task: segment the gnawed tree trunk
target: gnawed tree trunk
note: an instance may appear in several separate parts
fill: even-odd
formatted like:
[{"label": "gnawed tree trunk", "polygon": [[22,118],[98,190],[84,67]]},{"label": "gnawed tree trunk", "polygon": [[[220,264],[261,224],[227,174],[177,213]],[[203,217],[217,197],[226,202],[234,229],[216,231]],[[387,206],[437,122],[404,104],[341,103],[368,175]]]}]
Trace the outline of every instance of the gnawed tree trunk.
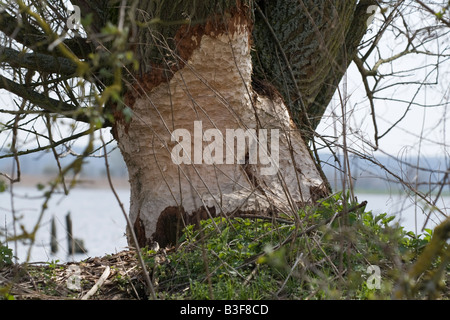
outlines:
[{"label": "gnawed tree trunk", "polygon": [[[175,243],[182,227],[200,219],[222,215],[230,216],[243,213],[272,214],[294,214],[299,207],[323,197],[329,190],[299,130],[305,115],[290,102],[302,100],[302,91],[309,92],[304,85],[293,94],[284,90],[291,80],[277,82],[276,78],[290,77],[282,70],[271,70],[274,60],[260,56],[258,71],[254,73],[255,57],[252,53],[253,48],[259,53],[267,49],[282,52],[287,40],[267,39],[252,30],[256,26],[264,30],[262,23],[267,17],[257,18],[251,2],[237,1],[208,1],[195,7],[186,0],[161,9],[155,1],[139,2],[138,19],[153,28],[138,30],[136,48],[142,68],[125,95],[125,103],[134,111],[130,123],[117,116],[114,132],[128,168],[131,187],[130,217],[141,246],[157,241],[162,246]],[[338,59],[340,48],[344,43],[356,2],[350,1],[352,5],[342,7],[349,22],[341,25],[338,12],[333,16],[339,21],[324,20],[320,32],[325,33],[334,30],[340,35],[330,48],[316,46],[327,51],[314,61],[321,69],[319,83],[308,83],[314,90],[314,98],[309,93],[303,107],[312,105],[318,93],[330,84],[324,82],[335,67],[329,62],[331,58]],[[315,77],[314,70],[293,75],[307,84],[309,77]],[[314,8],[315,3],[321,3],[321,10],[329,5],[335,8],[330,1],[307,1],[308,9]],[[305,22],[304,37],[308,31],[311,38],[318,34],[310,22]],[[315,56],[308,51],[300,65]],[[169,23],[187,18],[191,19],[188,24]],[[293,3],[293,12],[306,9]],[[150,23],[159,19],[155,26]],[[264,73],[271,75],[264,79]],[[296,19],[292,16],[285,19]]]}]

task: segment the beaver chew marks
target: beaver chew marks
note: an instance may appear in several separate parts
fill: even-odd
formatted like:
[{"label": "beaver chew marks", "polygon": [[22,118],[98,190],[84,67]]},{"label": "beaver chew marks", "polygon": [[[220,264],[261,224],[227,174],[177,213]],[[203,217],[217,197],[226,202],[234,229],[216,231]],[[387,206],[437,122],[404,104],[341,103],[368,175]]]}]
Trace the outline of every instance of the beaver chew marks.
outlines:
[{"label": "beaver chew marks", "polygon": [[[267,214],[281,211],[285,213],[296,212],[298,204],[308,203],[312,198],[310,186],[321,186],[322,180],[314,162],[282,99],[277,95],[259,95],[252,87],[251,26],[245,15],[237,9],[233,14],[225,15],[196,29],[182,27],[178,34],[179,53],[183,60],[168,81],[152,81],[148,83],[140,83],[145,92],[134,95],[132,107],[134,115],[128,127],[117,125],[117,139],[127,167],[131,186],[130,217],[132,221],[140,220],[138,225],[148,242],[157,241],[162,246],[176,241],[180,230],[187,224],[213,216],[229,216],[237,212]],[[241,159],[237,149],[237,139],[226,141],[227,131],[248,130],[267,130],[265,146],[258,140],[258,151],[265,147],[274,152],[272,156],[277,158],[276,166],[267,163],[246,161],[249,147],[248,143]],[[218,130],[223,136],[217,135],[213,140],[223,143],[223,155],[213,164],[195,160],[198,146],[203,160],[212,141],[206,141],[203,134],[209,130]],[[177,129],[183,130],[191,136],[187,162],[177,163],[173,161],[173,152],[180,142],[173,140]],[[279,149],[272,149],[272,137],[279,138]],[[235,151],[231,160],[227,156],[230,150]],[[271,175],[263,174],[272,168],[276,168]],[[196,134],[196,125],[200,122],[202,127]]]}]

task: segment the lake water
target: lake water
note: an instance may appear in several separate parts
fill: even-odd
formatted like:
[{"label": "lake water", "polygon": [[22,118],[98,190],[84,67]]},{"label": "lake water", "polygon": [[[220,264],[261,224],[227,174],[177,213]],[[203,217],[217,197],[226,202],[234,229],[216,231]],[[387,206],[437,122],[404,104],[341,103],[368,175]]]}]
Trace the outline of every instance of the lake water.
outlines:
[{"label": "lake water", "polygon": [[[30,261],[48,261],[55,260],[66,261],[73,260],[77,261],[90,257],[101,256],[118,252],[126,248],[127,242],[125,235],[126,221],[116,199],[110,189],[73,189],[68,196],[58,195],[53,196],[44,215],[40,228],[37,234],[35,244],[32,249]],[[36,188],[15,187],[14,192],[18,197],[14,197],[14,207],[15,215],[21,218],[20,223],[25,225],[27,231],[31,231],[37,221],[41,211],[43,199],[34,197],[42,193],[37,192]],[[9,192],[0,193],[0,224],[3,228],[6,224],[9,237],[13,236],[11,205],[11,196]],[[68,246],[66,234],[66,215],[70,212],[73,237],[82,239],[87,250],[86,254],[77,254],[73,257],[68,256]],[[59,245],[58,252],[52,256],[49,244],[50,240],[51,220],[55,216],[57,236]],[[26,259],[29,246],[18,242],[18,252],[14,252],[19,258],[19,262]],[[118,189],[117,192],[127,211],[129,206],[129,191],[125,189]],[[8,247],[15,249],[14,243],[10,243]],[[0,241],[4,240],[3,236]]]},{"label": "lake water", "polygon": [[[78,261],[89,257],[102,256],[120,251],[127,247],[125,232],[126,221],[116,199],[110,189],[100,189],[74,189],[68,196],[58,195],[53,196],[45,213],[33,247],[31,253],[31,262],[45,262],[58,260],[64,262],[73,260]],[[391,215],[395,215],[399,222],[408,230],[420,232],[424,223],[427,212],[423,213],[419,206],[414,206],[414,200],[404,196],[383,194],[369,194],[361,193],[357,195],[359,201],[368,200],[368,209],[376,213],[386,212]],[[39,216],[43,199],[35,197],[41,194],[35,188],[21,187],[14,187],[14,210],[16,217],[20,218],[20,223],[24,225],[27,231],[31,231]],[[69,211],[72,219],[74,237],[82,239],[87,249],[86,253],[68,256],[65,218]],[[0,230],[7,228],[8,236],[13,236],[11,201],[11,196],[9,192],[0,193]],[[50,240],[51,220],[55,216],[59,251],[55,254],[51,253],[49,244]],[[25,261],[29,246],[19,242],[15,243],[11,242],[8,246],[13,249],[20,262]],[[127,211],[129,206],[129,189],[117,189],[118,194]],[[427,227],[432,229],[439,220],[434,213]],[[450,202],[450,198],[444,198],[445,203],[439,203],[440,208],[446,208]],[[0,241],[4,241],[4,235],[0,235]],[[16,227],[19,234],[20,229]]]}]

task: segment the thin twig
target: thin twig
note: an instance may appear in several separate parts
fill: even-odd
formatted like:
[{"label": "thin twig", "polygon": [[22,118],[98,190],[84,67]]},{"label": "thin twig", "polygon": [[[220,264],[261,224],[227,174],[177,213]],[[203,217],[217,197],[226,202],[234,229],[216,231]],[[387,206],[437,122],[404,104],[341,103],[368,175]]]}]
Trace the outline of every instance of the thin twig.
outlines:
[{"label": "thin twig", "polygon": [[290,271],[279,290],[277,291],[276,296],[278,296],[284,288],[286,285],[288,281],[298,264],[303,258],[303,253],[300,253]]},{"label": "thin twig", "polygon": [[141,266],[144,277],[152,299],[155,300],[157,299],[153,284],[151,280],[142,256],[135,232],[132,224],[116,191],[112,183],[106,147],[106,146],[102,135],[100,131],[100,137],[103,147],[104,145],[105,160],[105,164],[106,172],[109,184],[112,191],[115,197],[118,202],[124,216],[126,220],[128,228],[130,231],[133,243],[135,247],[139,262]]},{"label": "thin twig", "polygon": [[81,299],[82,300],[87,300],[94,295],[103,284],[105,280],[109,277],[110,273],[110,268],[108,265],[105,270],[99,279],[94,285]]},{"label": "thin twig", "polygon": [[422,7],[430,13],[434,15],[437,19],[449,27],[450,27],[450,20],[446,20],[443,16],[436,12],[431,8],[421,1],[420,0],[416,0]]}]

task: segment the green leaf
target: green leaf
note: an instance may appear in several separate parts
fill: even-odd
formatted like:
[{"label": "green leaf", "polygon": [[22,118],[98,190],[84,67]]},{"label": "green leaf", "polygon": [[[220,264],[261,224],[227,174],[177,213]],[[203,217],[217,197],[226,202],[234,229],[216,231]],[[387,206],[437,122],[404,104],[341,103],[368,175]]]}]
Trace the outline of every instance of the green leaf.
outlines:
[{"label": "green leaf", "polygon": [[36,186],[39,191],[43,191],[41,190],[45,189],[45,185],[41,183],[38,183]]},{"label": "green leaf", "polygon": [[374,220],[375,224],[376,223],[385,218],[387,214],[386,213],[382,213],[382,214],[377,215]]},{"label": "green leaf", "polygon": [[83,17],[81,17],[81,21],[82,25],[86,26],[90,26],[92,23],[93,19],[93,15],[94,14],[90,13],[88,14]]},{"label": "green leaf", "polygon": [[5,181],[1,180],[0,181],[0,193],[5,192],[7,189],[7,185]]},{"label": "green leaf", "polygon": [[2,268],[5,266],[10,265],[14,262],[12,260],[13,258],[13,254],[12,249],[8,248],[8,246],[2,245],[0,245],[0,268]]},{"label": "green leaf", "polygon": [[382,223],[385,225],[389,224],[389,223],[395,219],[395,216],[389,216],[389,217],[382,219]]},{"label": "green leaf", "polygon": [[414,232],[413,231],[409,231],[405,234],[408,236],[412,238],[416,238],[416,236]]}]

